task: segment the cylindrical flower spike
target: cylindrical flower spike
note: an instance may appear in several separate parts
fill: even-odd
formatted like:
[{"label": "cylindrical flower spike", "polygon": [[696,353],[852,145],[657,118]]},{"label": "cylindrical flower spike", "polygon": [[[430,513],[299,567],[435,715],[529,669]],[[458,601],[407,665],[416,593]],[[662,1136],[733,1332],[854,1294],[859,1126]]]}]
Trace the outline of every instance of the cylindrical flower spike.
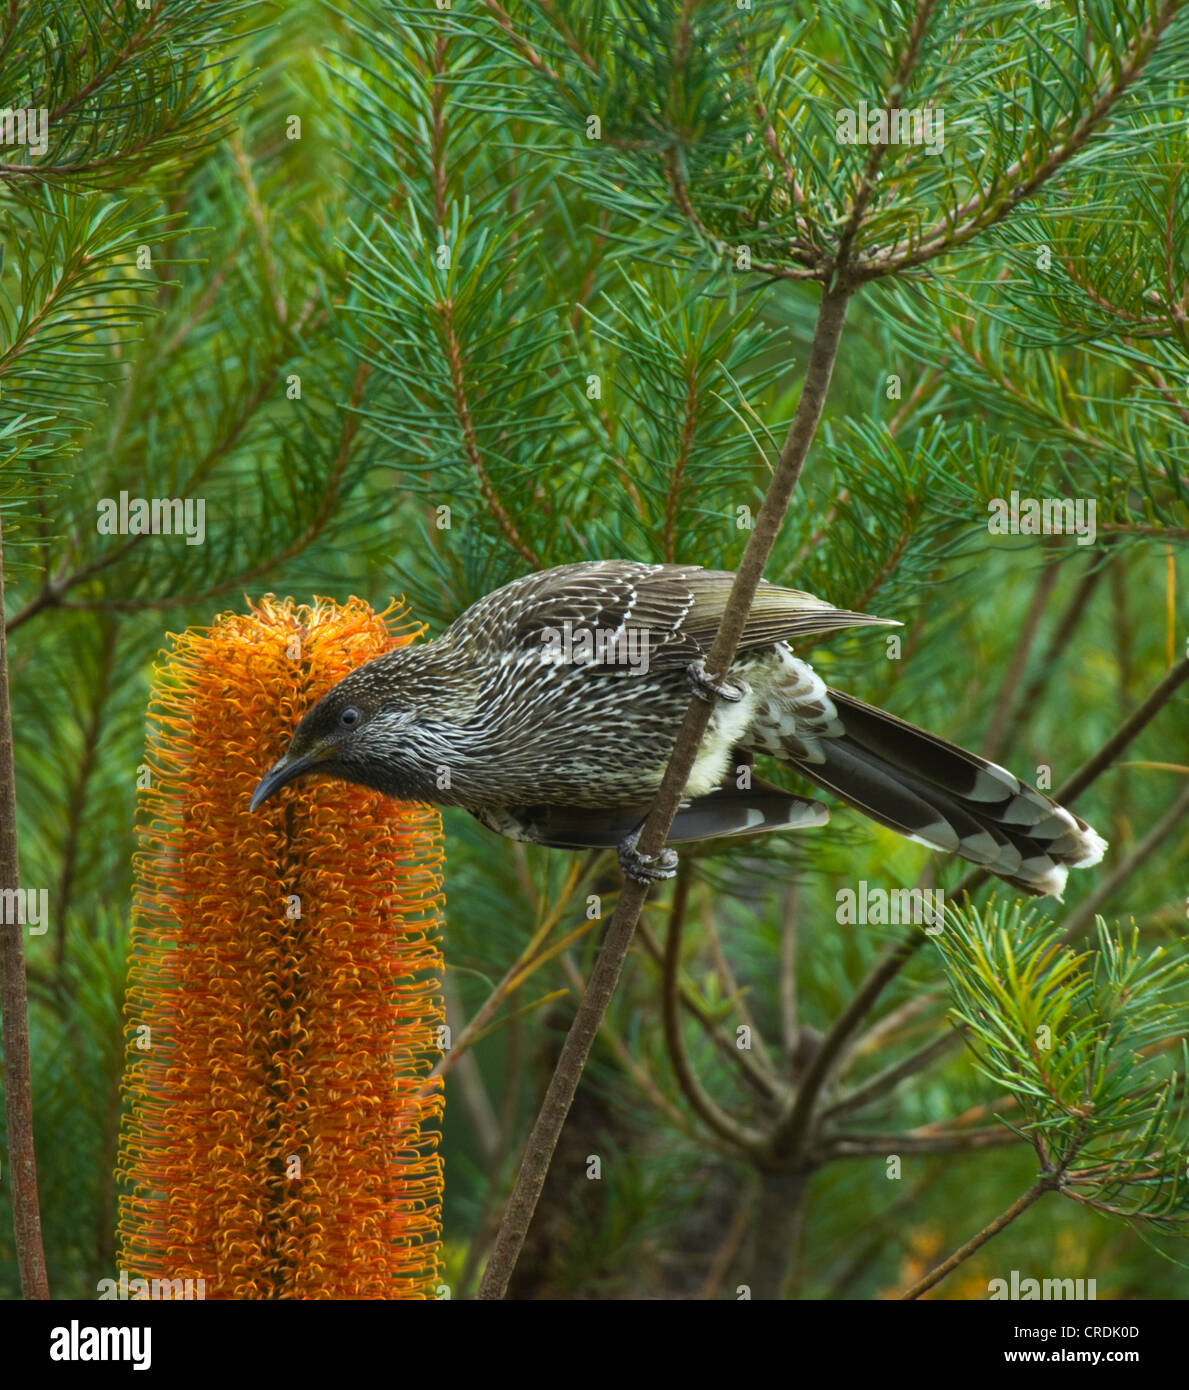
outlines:
[{"label": "cylindrical flower spike", "polygon": [[404,613],[378,615],[359,600],[302,607],[270,599],[179,636],[156,673],[143,782],[126,1012],[130,1033],[125,1088],[131,1103],[120,1138],[120,1265],[133,1296],[146,1291],[136,1280],[195,1280],[189,1291],[210,1298],[420,1298],[436,1296],[442,1179],[437,1145],[442,1093],[425,1078],[436,1057],[444,1011],[441,990],[441,827],[438,812],[338,782],[307,781],[282,793],[264,814],[248,812],[253,787],[285,747],[300,714],[348,671],[416,635]]}]

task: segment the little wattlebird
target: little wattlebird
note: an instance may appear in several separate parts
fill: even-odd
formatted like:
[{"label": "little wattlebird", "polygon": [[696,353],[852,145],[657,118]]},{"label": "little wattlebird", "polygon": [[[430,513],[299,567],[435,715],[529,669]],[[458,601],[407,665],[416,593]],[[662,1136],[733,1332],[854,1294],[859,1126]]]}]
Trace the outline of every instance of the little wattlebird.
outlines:
[{"label": "little wattlebird", "polygon": [[665,771],[692,690],[715,704],[667,843],[823,825],[828,811],[750,774],[753,755],[768,754],[867,816],[921,844],[965,858],[1027,893],[1062,895],[1069,868],[1097,864],[1107,845],[1086,823],[1001,767],[826,685],[789,645],[808,634],[890,621],[840,609],[803,592],[760,582],[735,660],[723,682],[712,682],[702,665],[723,614],[734,576],[697,567],[608,560],[561,566],[521,578],[480,599],[435,640],[394,650],[351,672],[304,714],[285,753],[254,789],[252,810],[295,779],[314,773],[362,785],[389,796],[463,807],[494,831],[511,838],[562,848],[617,847],[625,874],[644,881],[673,876],[677,857],[670,848],[648,859],[636,849],[636,839]]}]

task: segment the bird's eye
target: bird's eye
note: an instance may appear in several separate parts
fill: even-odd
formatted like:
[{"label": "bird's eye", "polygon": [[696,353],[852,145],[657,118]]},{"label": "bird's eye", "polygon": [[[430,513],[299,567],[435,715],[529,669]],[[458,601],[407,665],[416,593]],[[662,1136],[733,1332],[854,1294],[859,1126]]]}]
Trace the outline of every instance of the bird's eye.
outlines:
[{"label": "bird's eye", "polygon": [[359,724],[362,716],[359,710],[354,707],[346,707],[341,712],[339,720],[340,727],[347,728],[352,728]]}]

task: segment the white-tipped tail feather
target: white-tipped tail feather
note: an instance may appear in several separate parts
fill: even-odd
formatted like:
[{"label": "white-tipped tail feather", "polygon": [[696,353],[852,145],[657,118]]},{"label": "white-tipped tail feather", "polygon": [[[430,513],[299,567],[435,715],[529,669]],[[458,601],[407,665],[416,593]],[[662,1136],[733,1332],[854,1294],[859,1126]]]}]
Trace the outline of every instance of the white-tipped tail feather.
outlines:
[{"label": "white-tipped tail feather", "polygon": [[865,703],[825,687],[813,671],[785,649],[778,665],[750,672],[758,687],[755,749],[772,754],[873,819],[915,841],[973,862],[1029,894],[1062,897],[1070,868],[1097,864],[1108,844],[1084,821],[1004,768]]}]

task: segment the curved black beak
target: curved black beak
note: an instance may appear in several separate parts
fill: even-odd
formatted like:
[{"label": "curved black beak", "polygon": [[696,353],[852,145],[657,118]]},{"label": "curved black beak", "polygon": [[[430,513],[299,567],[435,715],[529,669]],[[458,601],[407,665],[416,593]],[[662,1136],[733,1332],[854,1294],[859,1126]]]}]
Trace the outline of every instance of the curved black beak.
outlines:
[{"label": "curved black beak", "polygon": [[268,771],[254,790],[249,805],[249,810],[254,811],[282,787],[315,767],[315,759],[310,756],[296,757],[286,754]]}]

